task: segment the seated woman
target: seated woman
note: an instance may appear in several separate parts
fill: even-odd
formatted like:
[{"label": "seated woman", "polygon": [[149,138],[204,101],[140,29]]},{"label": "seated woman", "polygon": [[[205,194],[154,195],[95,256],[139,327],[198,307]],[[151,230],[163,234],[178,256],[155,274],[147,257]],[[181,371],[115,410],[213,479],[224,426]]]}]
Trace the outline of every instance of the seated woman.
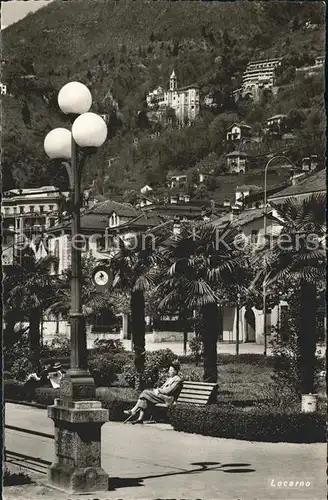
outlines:
[{"label": "seated woman", "polygon": [[178,375],[180,368],[179,362],[172,362],[168,372],[169,377],[161,387],[157,389],[144,390],[140,395],[136,405],[130,410],[124,410],[124,413],[131,417],[135,415],[139,412],[139,416],[137,420],[133,421],[132,424],[142,424],[145,411],[148,407],[149,404],[165,403],[168,407],[173,403],[175,394],[177,390],[182,383],[182,378]]}]

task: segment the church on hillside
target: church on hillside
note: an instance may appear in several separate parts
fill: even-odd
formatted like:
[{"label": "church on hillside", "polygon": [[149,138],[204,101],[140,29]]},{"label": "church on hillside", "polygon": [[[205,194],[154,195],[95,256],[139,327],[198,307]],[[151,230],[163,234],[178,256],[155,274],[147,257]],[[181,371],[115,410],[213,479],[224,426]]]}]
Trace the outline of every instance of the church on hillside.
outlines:
[{"label": "church on hillside", "polygon": [[199,87],[196,85],[190,85],[178,88],[178,81],[174,70],[173,69],[169,83],[169,90],[165,91],[162,87],[158,87],[147,95],[147,104],[149,109],[169,107],[174,110],[178,123],[182,125],[186,125],[195,120],[199,113]]}]

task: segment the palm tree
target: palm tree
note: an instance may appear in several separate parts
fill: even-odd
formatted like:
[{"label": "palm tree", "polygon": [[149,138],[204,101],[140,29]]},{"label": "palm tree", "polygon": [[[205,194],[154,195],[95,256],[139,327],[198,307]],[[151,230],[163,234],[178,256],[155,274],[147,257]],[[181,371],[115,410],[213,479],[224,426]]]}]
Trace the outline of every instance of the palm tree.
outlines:
[{"label": "palm tree", "polygon": [[154,283],[154,267],[159,260],[159,256],[156,251],[156,242],[154,238],[145,238],[140,234],[136,234],[133,248],[119,236],[117,239],[119,249],[109,262],[114,274],[113,288],[130,293],[131,326],[134,355],[134,361],[137,373],[136,382],[136,389],[141,389],[145,362],[145,293],[151,289]]},{"label": "palm tree", "polygon": [[163,254],[166,260],[167,267],[162,274],[157,290],[161,300],[159,307],[163,309],[179,307],[181,311],[196,310],[202,315],[204,355],[204,381],[211,382],[217,382],[217,344],[219,332],[222,327],[222,305],[223,289],[237,284],[242,281],[244,265],[242,252],[236,249],[234,241],[239,232],[228,224],[219,236],[218,230],[215,226],[206,224],[197,227],[191,224],[185,226],[180,235],[175,235],[168,240]]},{"label": "palm tree", "polygon": [[306,394],[314,392],[315,356],[317,338],[316,327],[317,296],[320,289],[325,286],[326,270],[326,255],[323,240],[325,236],[326,222],[325,215],[326,201],[324,195],[313,195],[305,200],[289,199],[281,206],[273,205],[281,222],[281,234],[269,249],[264,250],[266,269],[260,272],[257,278],[264,278],[265,285],[269,287],[277,284],[283,286],[287,283],[291,283],[294,288],[294,301],[299,303],[297,323],[298,353],[299,351],[298,369],[301,393]]},{"label": "palm tree", "polygon": [[58,282],[56,277],[50,273],[53,265],[57,259],[51,255],[37,260],[34,253],[31,249],[26,249],[16,258],[13,265],[4,278],[4,296],[5,314],[10,318],[16,315],[16,321],[21,321],[28,320],[29,326],[29,335],[30,367],[34,370],[38,368],[40,351],[40,326],[44,312],[55,299],[58,288]]}]

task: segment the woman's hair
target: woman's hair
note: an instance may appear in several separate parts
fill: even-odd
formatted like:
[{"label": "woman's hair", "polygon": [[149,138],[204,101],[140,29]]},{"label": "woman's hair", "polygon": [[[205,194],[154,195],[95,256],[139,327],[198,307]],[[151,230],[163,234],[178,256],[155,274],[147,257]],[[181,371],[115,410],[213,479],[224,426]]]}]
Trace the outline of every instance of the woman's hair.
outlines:
[{"label": "woman's hair", "polygon": [[170,363],[170,366],[174,368],[178,374],[179,370],[180,372],[180,365],[179,361],[172,361],[174,362]]}]

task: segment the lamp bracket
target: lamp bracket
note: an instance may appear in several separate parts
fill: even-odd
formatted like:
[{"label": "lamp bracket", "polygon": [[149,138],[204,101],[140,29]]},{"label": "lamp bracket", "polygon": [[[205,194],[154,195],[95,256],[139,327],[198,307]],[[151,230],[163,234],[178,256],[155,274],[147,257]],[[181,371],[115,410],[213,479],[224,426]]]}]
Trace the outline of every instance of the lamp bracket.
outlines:
[{"label": "lamp bracket", "polygon": [[72,190],[74,186],[73,174],[71,166],[69,162],[63,161],[62,163],[63,167],[64,165],[68,174],[69,180],[70,189]]}]

